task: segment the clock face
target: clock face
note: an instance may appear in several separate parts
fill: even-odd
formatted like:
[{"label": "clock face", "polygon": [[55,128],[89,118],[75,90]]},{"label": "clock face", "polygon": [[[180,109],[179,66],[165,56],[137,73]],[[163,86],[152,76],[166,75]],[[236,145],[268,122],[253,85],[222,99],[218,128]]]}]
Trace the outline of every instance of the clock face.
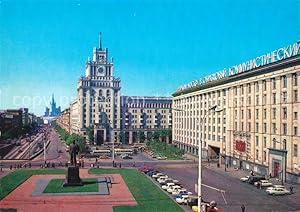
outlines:
[{"label": "clock face", "polygon": [[97,75],[102,75],[104,72],[104,68],[103,67],[99,67],[97,70]]}]

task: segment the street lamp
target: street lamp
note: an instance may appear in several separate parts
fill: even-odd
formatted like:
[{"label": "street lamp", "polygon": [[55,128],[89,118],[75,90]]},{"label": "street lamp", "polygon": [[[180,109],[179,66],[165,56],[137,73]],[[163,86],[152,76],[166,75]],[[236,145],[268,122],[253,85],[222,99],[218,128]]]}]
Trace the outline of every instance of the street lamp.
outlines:
[{"label": "street lamp", "polygon": [[[202,190],[201,188],[202,176],[202,138],[202,133],[203,125],[206,119],[206,118],[211,111],[216,112],[220,112],[224,110],[219,108],[218,109],[218,105],[214,105],[204,112],[204,116],[200,119],[200,124],[199,122],[200,127],[199,130],[200,132],[198,148],[198,184],[197,188],[198,194],[198,211],[202,210],[201,209]],[[181,110],[183,109],[171,108],[176,111],[182,111],[187,112],[189,111]],[[199,119],[196,120],[199,121]]]}]

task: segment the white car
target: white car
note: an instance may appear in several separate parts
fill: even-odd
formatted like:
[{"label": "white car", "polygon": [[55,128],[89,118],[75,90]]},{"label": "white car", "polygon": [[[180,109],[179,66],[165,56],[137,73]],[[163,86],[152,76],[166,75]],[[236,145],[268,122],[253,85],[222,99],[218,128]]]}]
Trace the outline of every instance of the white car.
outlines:
[{"label": "white car", "polygon": [[249,178],[251,176],[246,176],[239,179],[243,182],[246,182]]},{"label": "white car", "polygon": [[171,193],[177,189],[180,189],[181,187],[177,185],[175,185],[170,187],[167,189],[168,194],[169,193]]},{"label": "white car", "polygon": [[276,188],[281,188],[286,189],[285,186],[281,185],[274,185],[272,186],[267,188],[266,191],[267,192],[270,190],[274,190]]},{"label": "white car", "polygon": [[167,178],[168,180],[168,176],[166,175],[164,175],[159,177],[158,176],[157,180],[159,183],[164,182]]},{"label": "white car", "polygon": [[157,178],[161,176],[165,176],[164,175],[163,173],[157,173],[153,175],[152,174],[152,178]]},{"label": "white car", "polygon": [[175,201],[179,204],[187,204],[188,202],[189,197],[185,196],[180,197],[182,198],[176,198]]},{"label": "white car", "polygon": [[166,190],[172,186],[176,185],[173,183],[167,183],[167,184],[162,186],[162,189],[165,190]]},{"label": "white car", "polygon": [[267,180],[261,180],[259,181],[254,183],[254,184],[256,187],[258,183],[260,183],[262,187],[270,186],[274,185],[272,183]]},{"label": "white car", "polygon": [[192,195],[192,193],[190,192],[186,192],[188,191],[184,188],[179,188],[181,189],[178,189],[172,192],[173,197],[174,196],[184,193],[188,193],[188,195]]},{"label": "white car", "polygon": [[290,194],[290,191],[284,188],[275,188],[271,190],[269,190],[266,192],[270,195],[281,195]]}]

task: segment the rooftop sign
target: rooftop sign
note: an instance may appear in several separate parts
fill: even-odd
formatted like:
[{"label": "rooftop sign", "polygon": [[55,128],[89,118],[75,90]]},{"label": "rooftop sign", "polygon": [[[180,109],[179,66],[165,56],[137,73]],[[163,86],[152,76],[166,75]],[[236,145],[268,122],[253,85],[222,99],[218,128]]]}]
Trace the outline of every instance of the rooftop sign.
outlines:
[{"label": "rooftop sign", "polygon": [[224,69],[218,72],[205,77],[201,79],[195,80],[187,84],[180,86],[177,90],[177,91],[181,91],[190,88],[203,85],[209,82],[210,82],[222,79],[226,77],[234,76],[235,75],[252,70],[253,69],[273,63],[279,61],[295,56],[300,54],[300,41],[285,47],[275,50],[267,54],[260,56],[256,57],[256,58],[240,64],[236,65],[233,66],[227,69]]}]

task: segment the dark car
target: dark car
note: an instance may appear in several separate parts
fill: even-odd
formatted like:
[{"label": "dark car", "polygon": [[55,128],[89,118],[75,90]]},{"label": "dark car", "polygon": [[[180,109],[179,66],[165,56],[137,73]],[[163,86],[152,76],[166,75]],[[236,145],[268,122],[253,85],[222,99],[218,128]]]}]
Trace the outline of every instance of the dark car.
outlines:
[{"label": "dark car", "polygon": [[259,176],[250,176],[248,180],[247,181],[249,184],[254,185],[254,183],[260,181],[261,180],[265,180],[265,177]]}]

